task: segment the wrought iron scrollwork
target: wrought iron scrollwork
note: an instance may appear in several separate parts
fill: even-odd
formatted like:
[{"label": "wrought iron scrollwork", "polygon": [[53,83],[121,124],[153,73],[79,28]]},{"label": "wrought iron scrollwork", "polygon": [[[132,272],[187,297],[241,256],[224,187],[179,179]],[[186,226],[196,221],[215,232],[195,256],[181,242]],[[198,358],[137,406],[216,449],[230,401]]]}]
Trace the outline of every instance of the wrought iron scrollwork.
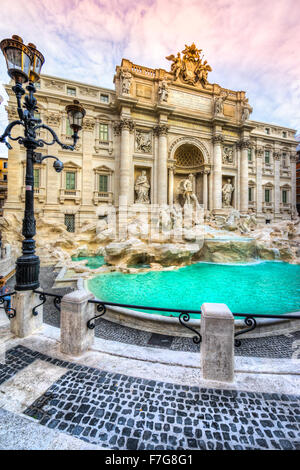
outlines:
[{"label": "wrought iron scrollwork", "polygon": [[54,305],[59,312],[60,312],[61,308],[60,310],[61,298],[63,297],[59,296],[56,296],[54,299],[53,304],[54,302]]},{"label": "wrought iron scrollwork", "polygon": [[44,304],[46,301],[48,296],[54,298],[53,301],[53,303],[57,310],[60,312],[60,306],[61,300],[63,296],[61,295],[44,292],[41,292],[37,290],[34,290],[35,293],[39,294],[39,298],[42,302],[33,308],[32,313],[34,316],[38,315],[38,314],[37,310],[39,306]]},{"label": "wrought iron scrollwork", "polygon": [[[236,337],[242,334],[246,333],[255,329],[257,325],[256,321],[254,317],[247,316],[244,320],[245,325],[248,327],[241,330],[236,333],[235,334],[234,336]],[[241,346],[241,340],[237,339],[235,339],[235,346],[237,347]]]},{"label": "wrought iron scrollwork", "polygon": [[202,342],[202,337],[200,333],[198,331],[191,327],[186,324],[185,322],[188,322],[190,319],[190,314],[185,312],[182,312],[179,316],[179,321],[181,325],[195,333],[196,336],[193,337],[193,342],[196,344],[200,344],[201,340]]},{"label": "wrought iron scrollwork", "polygon": [[94,329],[96,325],[94,321],[101,317],[106,313],[106,308],[104,303],[99,303],[101,302],[97,303],[97,308],[96,306],[97,311],[99,314],[95,316],[88,320],[87,324],[87,328],[90,329]]},{"label": "wrought iron scrollwork", "polygon": [[6,296],[1,296],[0,299],[0,305],[3,305],[3,307],[0,307],[1,308],[3,308],[8,318],[11,319],[15,317],[16,317],[16,309],[15,309],[11,307],[7,307],[5,303],[7,301],[4,297],[10,296],[14,294],[15,293],[8,293],[4,295]]},{"label": "wrought iron scrollwork", "polygon": [[37,310],[39,306],[43,305],[46,301],[47,299],[45,294],[44,293],[40,293],[39,298],[42,302],[36,306],[32,309],[32,314],[33,316],[37,316],[38,314],[38,310]]}]

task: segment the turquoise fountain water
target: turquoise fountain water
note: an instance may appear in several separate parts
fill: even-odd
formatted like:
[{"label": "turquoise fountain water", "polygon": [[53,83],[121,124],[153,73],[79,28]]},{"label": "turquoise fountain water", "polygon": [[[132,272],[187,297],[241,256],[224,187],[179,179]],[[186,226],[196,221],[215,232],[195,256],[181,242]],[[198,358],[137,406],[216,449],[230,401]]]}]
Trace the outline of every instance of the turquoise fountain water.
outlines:
[{"label": "turquoise fountain water", "polygon": [[105,264],[104,257],[102,256],[96,256],[94,257],[72,257],[72,261],[77,261],[88,260],[87,264],[85,265],[91,269],[96,269],[99,267],[100,267]]},{"label": "turquoise fountain water", "polygon": [[267,261],[253,264],[233,265],[228,264],[198,263],[172,271],[153,271],[145,273],[135,274],[110,273],[96,276],[88,282],[88,288],[97,298],[111,302],[171,308],[194,309],[200,309],[203,302],[226,303],[233,313],[256,313],[279,314],[300,310],[300,266],[281,262],[273,262]]}]

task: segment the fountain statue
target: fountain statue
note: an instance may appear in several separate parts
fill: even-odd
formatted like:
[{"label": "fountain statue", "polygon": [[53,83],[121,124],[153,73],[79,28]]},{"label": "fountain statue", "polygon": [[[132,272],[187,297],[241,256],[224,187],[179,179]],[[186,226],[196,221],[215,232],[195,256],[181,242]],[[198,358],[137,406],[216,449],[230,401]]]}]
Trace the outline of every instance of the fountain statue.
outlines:
[{"label": "fountain statue", "polygon": [[145,170],[142,170],[142,174],[138,176],[135,183],[135,188],[134,188],[137,194],[137,196],[135,202],[137,203],[148,204],[150,203],[149,194],[150,185]]},{"label": "fountain statue", "polygon": [[194,203],[195,203],[196,207],[200,206],[199,205],[197,197],[193,190],[193,175],[189,174],[188,178],[185,179],[181,181],[179,186],[183,201],[183,205],[187,204],[188,205]]},{"label": "fountain statue", "polygon": [[234,190],[234,188],[232,184],[231,185],[231,180],[232,179],[228,178],[227,183],[224,184],[222,188],[222,192],[223,198],[222,196],[223,202],[223,207],[226,208],[232,207],[231,204],[232,194]]}]

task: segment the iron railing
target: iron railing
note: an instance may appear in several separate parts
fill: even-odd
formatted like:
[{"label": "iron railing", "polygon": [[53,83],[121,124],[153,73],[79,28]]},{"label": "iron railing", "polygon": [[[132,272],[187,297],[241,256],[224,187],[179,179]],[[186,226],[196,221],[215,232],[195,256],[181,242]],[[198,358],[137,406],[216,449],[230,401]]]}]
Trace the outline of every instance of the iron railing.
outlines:
[{"label": "iron railing", "polygon": [[87,323],[87,327],[90,329],[94,329],[96,325],[95,321],[106,313],[106,306],[110,306],[128,308],[133,309],[153,311],[162,312],[170,312],[179,313],[178,319],[180,324],[194,333],[193,342],[198,345],[202,339],[201,334],[196,330],[190,326],[186,324],[190,319],[190,314],[201,314],[201,310],[194,310],[174,309],[154,307],[140,306],[128,304],[123,304],[111,302],[102,301],[97,299],[92,299],[87,302],[92,303],[97,305],[97,310],[99,314],[91,318]]},{"label": "iron railing", "polygon": [[[162,312],[170,312],[179,313],[178,320],[181,325],[195,333],[193,340],[194,344],[199,344],[202,340],[201,334],[186,323],[190,321],[190,314],[196,314],[201,315],[201,310],[194,310],[174,309],[144,306],[102,301],[97,299],[92,299],[87,302],[97,304],[97,310],[99,314],[91,318],[87,323],[87,327],[90,329],[95,329],[95,321],[106,313],[106,306],[110,306],[142,310]],[[291,319],[292,320],[300,319],[300,314],[257,314],[233,313],[231,314],[235,317],[243,317],[246,327],[236,332],[234,336],[236,337],[251,331],[257,327],[257,319],[270,318],[278,319],[283,321]],[[235,339],[235,346],[237,347],[241,346],[241,339]]]},{"label": "iron railing", "polygon": [[[96,320],[105,315],[107,306],[124,308],[138,310],[142,310],[160,312],[179,313],[178,318],[180,325],[194,333],[193,340],[194,344],[199,344],[202,340],[201,334],[194,328],[187,324],[191,318],[190,314],[196,314],[201,316],[201,310],[195,310],[175,309],[159,307],[126,304],[104,301],[97,299],[91,299],[87,302],[96,305],[96,309],[98,314],[89,319],[87,323],[87,328],[94,329],[96,325]],[[241,335],[254,330],[257,326],[257,319],[276,319],[284,321],[287,320],[300,320],[300,314],[256,314],[232,313],[233,316],[243,318],[246,328],[243,328],[235,333],[235,338]],[[58,311],[60,311],[60,305],[63,295],[56,294],[34,290],[33,292],[39,294],[40,303],[32,309],[32,314],[37,315],[38,314],[37,310],[39,306],[44,304],[48,297],[53,297],[53,302]],[[235,346],[237,347],[241,346],[241,339],[235,339]],[[6,296],[0,296],[0,304],[5,302],[1,299]],[[14,313],[10,318],[15,316],[15,309],[10,308]],[[12,295],[16,292],[5,294],[8,295]]]},{"label": "iron railing", "polygon": [[14,318],[16,315],[16,309],[12,308],[13,307],[8,307],[8,300],[4,298],[7,297],[11,297],[17,292],[13,291],[0,296],[0,308],[2,308],[4,309],[7,316],[10,319]]}]

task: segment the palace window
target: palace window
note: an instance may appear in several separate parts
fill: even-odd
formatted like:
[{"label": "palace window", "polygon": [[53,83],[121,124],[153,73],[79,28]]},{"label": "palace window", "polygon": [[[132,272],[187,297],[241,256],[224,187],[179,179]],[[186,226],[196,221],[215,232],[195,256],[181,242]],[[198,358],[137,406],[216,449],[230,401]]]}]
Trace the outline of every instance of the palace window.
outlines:
[{"label": "palace window", "polygon": [[65,223],[68,232],[75,232],[75,215],[73,214],[65,214]]},{"label": "palace window", "polygon": [[282,166],[286,168],[287,166],[287,155],[286,153],[282,153]]},{"label": "palace window", "polygon": [[75,190],[76,188],[76,173],[74,172],[67,171],[66,174],[66,190]]},{"label": "palace window", "polygon": [[99,192],[108,192],[108,175],[104,175],[100,174],[99,177]]},{"label": "palace window", "polygon": [[269,135],[270,133],[270,128],[265,128],[265,133]]},{"label": "palace window", "polygon": [[269,203],[270,201],[271,192],[270,189],[265,189],[265,202]]},{"label": "palace window", "polygon": [[71,136],[73,135],[73,131],[71,127],[70,128],[69,120],[67,117],[66,122],[66,136]]},{"label": "palace window", "polygon": [[265,150],[265,163],[269,164],[270,162],[270,152],[269,150]]},{"label": "palace window", "polygon": [[67,94],[70,96],[76,96],[76,89],[71,87],[67,87]]},{"label": "palace window", "polygon": [[250,187],[248,189],[248,198],[249,202],[252,202],[253,200],[253,189],[254,188]]},{"label": "palace window", "polygon": [[282,193],[282,201],[284,204],[288,202],[287,191],[288,190],[283,190]]},{"label": "palace window", "polygon": [[100,101],[103,103],[108,103],[109,101],[109,96],[105,94],[100,94]]},{"label": "palace window", "polygon": [[7,162],[4,162],[3,167],[3,168],[7,168]]},{"label": "palace window", "polygon": [[7,174],[3,174],[3,181],[7,181]]},{"label": "palace window", "polygon": [[248,149],[248,161],[251,162],[252,160],[252,149]]},{"label": "palace window", "polygon": [[36,169],[35,167],[34,172],[34,188],[39,188],[40,186],[40,169]]},{"label": "palace window", "polygon": [[106,124],[100,123],[99,130],[99,140],[103,142],[103,141],[106,142],[109,140],[108,137],[108,124]]},{"label": "palace window", "polygon": [[283,138],[286,138],[287,137],[287,133],[288,132],[284,131],[282,133]]}]

